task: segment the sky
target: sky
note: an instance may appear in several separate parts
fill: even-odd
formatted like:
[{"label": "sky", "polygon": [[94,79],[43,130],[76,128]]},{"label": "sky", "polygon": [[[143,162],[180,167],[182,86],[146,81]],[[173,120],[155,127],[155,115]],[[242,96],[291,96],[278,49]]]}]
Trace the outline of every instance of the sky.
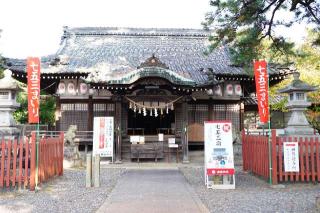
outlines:
[{"label": "sky", "polygon": [[[124,27],[177,28],[193,28],[202,29],[201,22],[204,21],[205,13],[210,11],[209,0],[104,0],[91,0],[89,1],[81,0],[1,0],[0,25],[2,31],[0,41],[0,54],[5,57],[20,58],[25,58],[29,56],[41,56],[53,54],[59,49],[59,45],[63,30],[63,26],[76,27]],[[300,41],[304,33],[304,28],[300,26],[296,26],[290,33],[288,30],[279,30],[279,34],[285,34],[292,37],[292,41]]]}]

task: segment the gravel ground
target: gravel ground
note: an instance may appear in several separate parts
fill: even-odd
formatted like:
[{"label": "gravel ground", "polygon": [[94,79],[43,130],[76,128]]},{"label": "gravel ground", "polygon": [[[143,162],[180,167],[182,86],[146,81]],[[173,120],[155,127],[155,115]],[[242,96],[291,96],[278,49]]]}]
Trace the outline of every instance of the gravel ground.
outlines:
[{"label": "gravel ground", "polygon": [[315,198],[320,195],[320,184],[315,185],[313,184],[286,184],[284,189],[273,189],[264,181],[244,172],[237,168],[236,175],[236,190],[217,190],[207,189],[204,185],[204,176],[203,167],[181,167],[180,170],[194,189],[202,201],[211,212],[300,212],[298,213],[307,212],[316,212],[315,202]]},{"label": "gravel ground", "polygon": [[6,192],[4,193],[0,192],[0,212],[76,212],[94,212],[101,206],[111,192],[117,181],[125,171],[124,169],[108,168],[110,169],[101,169],[101,187],[97,188],[85,188],[85,170],[64,170],[64,176],[56,178],[41,186],[42,188],[37,192],[31,192],[26,190],[21,192]]}]

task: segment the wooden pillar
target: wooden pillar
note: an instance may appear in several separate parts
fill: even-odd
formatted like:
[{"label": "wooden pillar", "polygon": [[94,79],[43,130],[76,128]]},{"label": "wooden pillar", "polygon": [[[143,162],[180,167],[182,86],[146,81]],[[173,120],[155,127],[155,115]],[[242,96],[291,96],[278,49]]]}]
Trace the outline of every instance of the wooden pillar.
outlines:
[{"label": "wooden pillar", "polygon": [[183,163],[189,163],[188,146],[188,136],[187,132],[188,124],[188,98],[186,97],[184,97],[182,105],[182,111],[183,127],[181,135],[182,140],[183,156]]},{"label": "wooden pillar", "polygon": [[213,112],[213,102],[212,98],[209,99],[208,108],[208,120],[210,121],[214,119]]},{"label": "wooden pillar", "polygon": [[88,101],[88,131],[93,131],[93,121],[94,117],[93,112],[93,100],[91,95],[90,94]]},{"label": "wooden pillar", "polygon": [[115,99],[115,132],[116,152],[116,163],[122,163],[121,152],[122,139],[121,128],[121,123],[122,117],[121,119],[122,111],[122,96],[118,95],[117,95]]},{"label": "wooden pillar", "polygon": [[238,131],[242,131],[244,128],[244,106],[243,102],[240,102],[240,114],[239,112],[240,120],[240,130]]}]

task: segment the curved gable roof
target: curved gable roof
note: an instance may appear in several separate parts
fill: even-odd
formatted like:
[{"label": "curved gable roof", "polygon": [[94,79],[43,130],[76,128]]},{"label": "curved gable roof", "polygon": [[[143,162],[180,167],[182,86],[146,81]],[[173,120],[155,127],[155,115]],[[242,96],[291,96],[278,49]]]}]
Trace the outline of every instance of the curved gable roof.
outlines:
[{"label": "curved gable roof", "polygon": [[94,71],[108,74],[112,73],[113,76],[119,75],[136,70],[143,63],[154,54],[158,59],[166,65],[168,69],[178,74],[183,78],[190,79],[198,83],[203,83],[207,81],[209,77],[202,71],[210,68],[215,74],[245,74],[242,68],[232,66],[227,48],[223,47],[215,50],[209,55],[205,54],[208,44],[208,32],[203,30],[187,29],[156,29],[114,28],[65,28],[64,34],[62,38],[62,47],[57,53],[57,57],[59,57],[61,62],[59,65],[49,67],[44,71],[49,72],[83,72],[90,73]]}]

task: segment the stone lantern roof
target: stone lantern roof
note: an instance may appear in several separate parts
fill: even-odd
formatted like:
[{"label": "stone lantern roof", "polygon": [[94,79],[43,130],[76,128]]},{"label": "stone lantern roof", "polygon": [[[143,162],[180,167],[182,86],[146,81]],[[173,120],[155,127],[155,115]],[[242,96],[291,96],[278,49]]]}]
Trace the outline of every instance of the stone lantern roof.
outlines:
[{"label": "stone lantern roof", "polygon": [[300,73],[298,72],[294,72],[293,75],[294,78],[292,82],[287,86],[283,88],[278,90],[281,93],[287,93],[295,91],[301,91],[305,92],[316,91],[317,89],[317,87],[316,86],[312,86],[306,83],[301,80],[300,79]]},{"label": "stone lantern roof", "polygon": [[8,69],[7,68],[4,72],[4,78],[0,79],[0,89],[2,90],[6,89],[4,90],[20,90],[18,83],[11,77],[12,72]]}]

